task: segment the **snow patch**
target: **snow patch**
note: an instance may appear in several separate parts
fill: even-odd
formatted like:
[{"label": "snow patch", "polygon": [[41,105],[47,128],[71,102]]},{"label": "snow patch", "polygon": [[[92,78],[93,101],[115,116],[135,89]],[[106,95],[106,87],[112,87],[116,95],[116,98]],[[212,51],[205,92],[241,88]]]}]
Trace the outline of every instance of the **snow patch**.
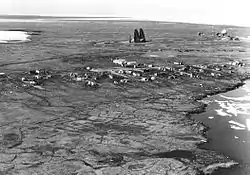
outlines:
[{"label": "snow patch", "polygon": [[214,116],[210,116],[207,118],[211,119],[214,119]]},{"label": "snow patch", "polygon": [[0,43],[13,43],[26,42],[30,41],[30,34],[29,36],[28,32],[22,31],[0,31]]}]

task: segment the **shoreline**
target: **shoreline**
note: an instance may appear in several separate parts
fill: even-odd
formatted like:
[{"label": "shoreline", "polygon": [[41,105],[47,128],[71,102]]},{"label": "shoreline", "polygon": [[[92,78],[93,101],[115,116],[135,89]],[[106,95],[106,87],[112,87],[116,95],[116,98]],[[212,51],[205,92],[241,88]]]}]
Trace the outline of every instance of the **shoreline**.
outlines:
[{"label": "shoreline", "polygon": [[[206,135],[206,131],[210,129],[203,123],[193,119],[191,114],[203,113],[206,109],[206,104],[198,101],[208,97],[206,96],[210,96],[230,91],[238,88],[244,85],[244,81],[250,78],[248,74],[243,76],[245,77],[241,78],[239,77],[243,77],[238,74],[231,74],[230,77],[234,78],[237,78],[237,82],[236,79],[233,80],[235,84],[230,84],[229,86],[225,86],[223,85],[220,89],[211,91],[204,93],[202,90],[202,93],[194,95],[195,96],[190,96],[189,101],[190,99],[190,103],[195,104],[195,107],[191,107],[191,109],[186,109],[191,111],[185,112],[184,116],[191,122],[191,123],[196,125],[194,129],[197,134],[207,139]],[[220,156],[220,160],[223,160],[223,163],[216,163],[216,161],[210,160],[214,163],[212,164],[204,165],[204,167],[200,167],[198,170],[203,172],[206,174],[210,174],[214,171],[220,168],[229,168],[233,166],[238,164],[239,163],[218,152],[215,152],[217,157],[217,155]],[[197,146],[196,150],[198,155],[199,151],[200,150],[209,151],[206,153],[209,153],[214,154],[212,150],[208,150],[200,149],[199,145],[200,146],[203,142],[195,143],[196,147]],[[154,155],[156,154],[148,154],[142,153],[146,154],[142,156],[152,157],[156,156]],[[203,156],[206,160],[206,155],[204,151],[201,156]],[[190,168],[197,165],[198,164],[194,165],[190,164]],[[178,111],[174,111],[180,114],[180,116],[182,112]],[[187,151],[193,151],[192,149],[188,148]],[[199,165],[202,165],[202,163],[198,162]],[[206,88],[202,89],[206,91]],[[158,158],[162,158],[160,157],[155,157]],[[215,84],[215,82],[212,83]],[[182,101],[181,99],[180,102]],[[207,155],[210,156],[212,155]]]},{"label": "shoreline", "polygon": [[[184,112],[184,117],[188,119],[187,121],[183,121],[184,124],[189,122],[193,125],[197,125],[196,126],[192,126],[194,130],[194,132],[197,132],[197,135],[201,135],[203,137],[207,139],[206,134],[206,132],[209,128],[203,123],[193,119],[191,114],[203,113],[206,109],[206,104],[198,101],[209,96],[219,94],[221,93],[230,91],[238,88],[243,85],[244,85],[244,81],[250,78],[249,75],[245,75],[243,78],[239,78],[239,74],[232,74],[231,77],[233,78],[237,78],[237,81],[234,80],[234,84],[230,84],[230,86],[223,86],[219,89],[218,90],[212,91],[205,93],[198,94],[194,96],[190,96],[190,100],[189,98],[190,103],[195,104],[195,107],[188,107],[190,108],[186,109],[191,111]],[[212,153],[215,151],[209,150],[200,149],[199,144],[200,146],[203,142],[198,142],[198,140],[195,144],[197,148],[193,150],[192,149],[192,147],[188,148],[186,151],[198,151],[194,153],[196,154],[202,154],[197,156],[205,157],[203,158],[209,160],[212,155],[212,154],[216,154],[214,155],[219,156],[220,160],[223,160],[223,163],[218,163],[217,164],[215,160],[210,160],[213,164],[204,165],[203,167],[199,167],[198,170],[205,173],[206,174],[210,174],[214,171],[220,168],[229,168],[233,166],[238,164],[239,163],[218,152]],[[149,158],[154,156],[159,155],[155,157],[163,159],[160,155],[162,153],[156,154],[152,153],[147,155],[148,154],[142,153],[142,156],[145,156]],[[198,161],[194,164],[191,163],[189,168],[192,168],[198,165],[200,166],[203,164]],[[179,115],[183,115],[181,111],[175,111],[175,112],[181,114]],[[201,152],[199,153],[199,150],[208,151],[206,152]],[[208,157],[207,159],[206,154],[207,153],[211,154],[211,155],[207,155]],[[169,151],[171,152],[171,148]],[[181,99],[180,102],[182,101]]]},{"label": "shoreline", "polygon": [[[31,174],[38,172],[45,168],[52,171],[58,168],[66,172],[67,167],[62,165],[62,161],[72,168],[72,172],[82,171],[81,175],[88,172],[95,174],[111,174],[115,172],[130,174],[142,173],[147,174],[164,174],[168,173],[177,174],[207,174],[220,167],[229,167],[237,163],[220,153],[209,150],[200,149],[199,145],[207,141],[206,132],[209,128],[199,121],[192,119],[192,114],[204,112],[206,108],[205,104],[199,101],[209,95],[213,95],[229,91],[242,86],[244,79],[248,79],[249,75],[237,73],[238,66],[225,65],[233,59],[238,59],[233,54],[238,55],[240,51],[223,42],[212,44],[208,42],[203,45],[197,42],[179,43],[179,40],[183,41],[183,37],[174,32],[178,24],[173,24],[174,30],[167,30],[171,25],[161,26],[161,30],[155,32],[155,23],[151,23],[151,34],[148,26],[149,37],[153,33],[158,34],[160,38],[166,38],[170,35],[176,37],[170,42],[163,40],[152,41],[144,45],[128,44],[112,42],[96,44],[82,43],[79,38],[84,38],[82,24],[73,24],[77,26],[72,31],[73,23],[67,23],[58,33],[53,33],[55,28],[44,23],[38,28],[29,22],[29,26],[18,24],[15,28],[28,28],[32,31],[42,31],[33,36],[33,42],[22,44],[22,49],[17,45],[5,45],[13,54],[5,54],[6,60],[3,60],[6,76],[2,76],[4,93],[0,104],[6,107],[1,111],[11,117],[2,118],[2,123],[17,122],[3,129],[2,144],[2,148],[8,151],[2,155],[7,156],[6,161],[11,160],[11,148],[14,144],[19,145],[13,149],[18,153],[13,164],[22,167]],[[114,59],[124,59],[129,62],[142,63],[148,70],[140,74],[137,69],[126,70],[114,64]],[[102,41],[115,38],[106,34],[98,36],[99,29],[97,33],[92,32],[85,40],[93,40]],[[193,41],[197,31],[191,25],[189,29],[194,35],[187,34],[188,40]],[[41,152],[48,156],[57,156],[63,154],[63,157],[55,157],[49,164]],[[91,32],[98,23],[88,23],[87,29]],[[123,24],[128,26],[124,33],[131,33],[131,24]],[[15,135],[16,140],[10,142],[8,136]],[[99,68],[104,69],[104,73],[91,71]],[[36,163],[41,164],[33,169],[28,169],[30,164],[32,167]],[[41,77],[41,85],[35,87],[32,83],[40,82]],[[202,68],[194,67],[198,65],[207,67],[202,72]],[[28,154],[22,154],[24,149],[32,152]],[[176,65],[175,61],[179,61],[184,65]],[[14,73],[18,68],[23,71]],[[67,156],[75,161],[66,160]],[[21,132],[13,128],[22,128]],[[16,175],[19,169],[13,169]],[[116,38],[122,40],[123,35]],[[151,57],[152,53],[159,57]],[[115,32],[113,28],[108,33]],[[220,60],[221,55],[226,56]],[[149,68],[156,66],[155,70]],[[17,63],[15,58],[20,58]],[[33,164],[33,159],[38,160]],[[180,26],[180,32],[184,26]],[[7,71],[13,73],[7,75]],[[25,57],[22,56],[25,51]],[[221,72],[217,71],[219,67]]]},{"label": "shoreline", "polygon": [[[241,87],[245,84],[244,82],[250,79],[250,75],[240,79],[240,82],[236,83],[229,87],[223,87],[225,88],[218,91],[210,92],[206,94],[204,94],[200,96],[196,96],[194,99],[195,102],[199,102],[198,101],[210,96],[218,95],[219,94],[224,93],[237,89]],[[200,103],[202,103],[197,109],[190,112],[186,115],[187,117],[188,118],[195,121],[195,122],[199,122],[199,126],[200,125],[204,128],[198,133],[200,134],[207,139],[208,139],[207,135],[207,131],[211,129],[211,128],[202,122],[194,119],[192,117],[193,114],[201,114],[206,111],[207,106],[208,105],[202,102]],[[219,152],[215,152],[229,158],[232,162],[227,162],[229,163],[227,166],[227,163],[216,164],[212,164],[211,167],[212,170],[209,170],[209,173],[204,173],[207,174],[211,174],[218,170],[223,169],[232,169],[237,167],[241,165],[240,163],[225,155]],[[201,146],[202,145],[206,143],[205,141],[204,143],[200,143],[196,144],[198,149],[212,151],[214,150],[200,148]]]}]

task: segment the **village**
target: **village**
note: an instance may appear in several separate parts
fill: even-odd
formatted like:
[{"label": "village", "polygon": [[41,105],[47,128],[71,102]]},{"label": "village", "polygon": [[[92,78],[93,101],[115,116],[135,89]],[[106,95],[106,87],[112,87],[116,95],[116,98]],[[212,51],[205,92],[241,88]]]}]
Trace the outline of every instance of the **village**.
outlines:
[{"label": "village", "polygon": [[[213,115],[202,116],[207,106],[212,104],[205,99],[240,87],[249,76],[249,48],[240,32],[225,26],[215,26],[211,31],[211,26],[183,24],[167,24],[151,22],[85,22],[59,23],[61,28],[46,23],[33,26],[24,25],[19,27],[21,31],[30,36],[26,42],[2,45],[3,52],[0,75],[1,85],[1,119],[2,133],[0,143],[1,152],[0,156],[2,160],[0,174],[50,174],[61,175],[74,174],[81,175],[89,174],[102,175],[129,174],[133,175],[142,174],[188,174],[193,175],[208,174],[221,167],[228,167],[238,164],[237,160],[223,153],[204,148],[203,145],[211,143],[210,139],[206,134],[210,126],[192,117],[196,114],[206,118],[209,122],[216,121],[217,112]],[[18,26],[13,26],[10,30],[16,31]],[[6,24],[5,31],[9,30],[9,24]],[[238,142],[241,137],[233,138]]]},{"label": "village", "polygon": [[173,61],[168,63],[170,64],[163,66],[150,64],[138,63],[135,61],[127,61],[124,59],[115,59],[110,61],[112,61],[114,66],[105,69],[101,68],[96,68],[86,67],[82,69],[82,71],[75,72],[71,72],[58,75],[58,73],[54,72],[53,73],[45,70],[32,70],[24,74],[24,77],[21,78],[21,82],[23,83],[22,87],[32,87],[37,88],[41,90],[43,89],[43,83],[47,80],[55,76],[59,76],[66,81],[82,83],[83,86],[95,88],[100,87],[102,82],[107,81],[116,85],[122,85],[135,82],[156,82],[169,80],[174,81],[180,79],[201,79],[205,80],[210,78],[215,79],[225,78],[229,75],[235,72],[237,68],[245,66],[245,62],[237,61],[228,62],[223,64],[215,63],[217,64],[199,65],[200,64],[194,65],[185,64],[180,61]]},{"label": "village", "polygon": [[[122,85],[135,82],[156,82],[169,80],[170,81],[176,81],[179,79],[185,79],[185,78],[206,80],[210,78],[215,79],[226,79],[230,74],[235,73],[237,68],[245,66],[245,63],[239,60],[225,62],[221,63],[201,64],[187,64],[177,59],[169,60],[166,65],[146,64],[142,62],[138,62],[134,60],[128,60],[118,57],[114,59],[112,58],[108,61],[112,62],[113,66],[105,68],[95,68],[88,66],[83,68],[79,71],[66,73],[56,73],[55,71],[41,70],[32,70],[28,72],[21,78],[21,82],[23,83],[22,87],[33,87],[42,90],[44,89],[43,84],[45,81],[56,76],[68,82],[77,82],[82,83],[82,85],[86,87],[95,88],[100,87],[103,81],[107,81],[116,85]],[[149,41],[145,36],[144,30],[140,27],[139,32],[136,28],[134,31],[134,37],[133,40],[130,34],[129,36],[129,43],[144,43]],[[215,34],[216,35],[212,34],[215,38],[223,40],[223,39],[238,40],[238,37],[233,37],[229,35],[227,30],[223,29],[222,31]],[[208,34],[204,34],[203,32],[199,32],[198,36],[202,38],[207,38]]]}]

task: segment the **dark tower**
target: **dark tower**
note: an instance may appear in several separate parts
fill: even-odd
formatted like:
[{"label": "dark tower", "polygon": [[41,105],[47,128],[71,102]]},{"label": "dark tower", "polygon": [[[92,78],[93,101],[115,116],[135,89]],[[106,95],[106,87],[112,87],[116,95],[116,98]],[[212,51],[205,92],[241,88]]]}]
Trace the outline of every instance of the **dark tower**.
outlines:
[{"label": "dark tower", "polygon": [[140,28],[140,33],[139,37],[141,42],[146,42],[145,34],[142,28]]},{"label": "dark tower", "polygon": [[136,43],[140,42],[140,37],[139,33],[137,29],[135,29],[134,32],[134,42]]}]

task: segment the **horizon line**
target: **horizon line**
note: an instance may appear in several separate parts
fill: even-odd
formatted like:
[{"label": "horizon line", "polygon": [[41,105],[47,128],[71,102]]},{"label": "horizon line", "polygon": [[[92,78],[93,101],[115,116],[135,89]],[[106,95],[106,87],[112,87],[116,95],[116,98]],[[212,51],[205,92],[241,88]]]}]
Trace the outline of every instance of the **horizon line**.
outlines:
[{"label": "horizon line", "polygon": [[[73,15],[69,15],[57,14],[59,15],[53,14],[46,14],[42,15],[36,14],[0,14],[0,18],[5,17],[19,17],[21,16],[25,17],[42,18],[59,18],[57,19],[64,18],[76,18],[82,19],[86,18],[91,19],[99,18],[100,20],[103,19],[108,19],[106,20],[113,19],[117,19],[122,21],[124,19],[131,21],[136,21],[155,22],[161,22],[174,23],[178,23],[202,25],[206,25],[221,26],[225,26],[244,27],[249,28],[250,26],[239,25],[231,24],[217,24],[196,22],[178,21],[171,21],[156,19],[146,19],[133,17],[129,17],[121,16],[122,17],[111,15]],[[12,19],[20,19],[18,18],[9,18]],[[31,18],[30,18],[31,20],[33,19]]]}]

